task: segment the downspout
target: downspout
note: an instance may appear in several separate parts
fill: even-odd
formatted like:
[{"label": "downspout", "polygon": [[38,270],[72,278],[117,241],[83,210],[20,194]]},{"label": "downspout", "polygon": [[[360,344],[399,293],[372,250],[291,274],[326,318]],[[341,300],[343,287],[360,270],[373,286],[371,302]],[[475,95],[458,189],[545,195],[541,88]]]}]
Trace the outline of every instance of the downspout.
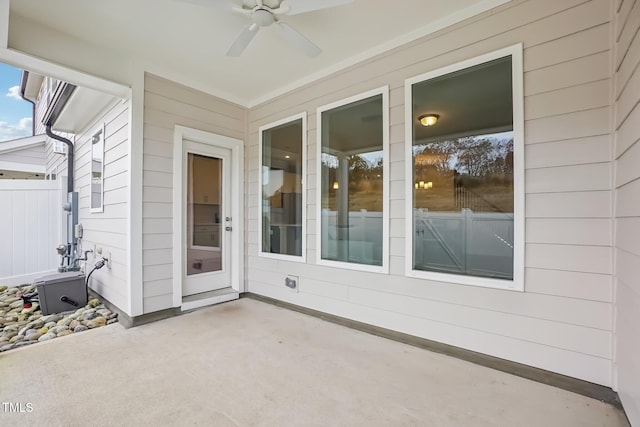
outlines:
[{"label": "downspout", "polygon": [[61,83],[54,95],[54,99],[48,107],[43,122],[45,125],[47,136],[58,141],[60,141],[66,144],[68,148],[67,157],[67,183],[68,193],[73,192],[74,184],[74,145],[70,140],[52,132],[52,127],[59,117],[75,89],[77,87],[68,83]]},{"label": "downspout", "polygon": [[73,192],[74,184],[74,146],[72,142],[68,139],[58,135],[54,134],[51,129],[52,126],[49,122],[46,126],[46,134],[51,138],[62,142],[66,144],[68,148],[67,157],[67,192],[69,193]]},{"label": "downspout", "polygon": [[36,105],[35,101],[25,97],[26,85],[28,78],[29,72],[24,69],[21,80],[19,93],[22,99],[32,104],[32,136],[35,136],[35,117]]}]

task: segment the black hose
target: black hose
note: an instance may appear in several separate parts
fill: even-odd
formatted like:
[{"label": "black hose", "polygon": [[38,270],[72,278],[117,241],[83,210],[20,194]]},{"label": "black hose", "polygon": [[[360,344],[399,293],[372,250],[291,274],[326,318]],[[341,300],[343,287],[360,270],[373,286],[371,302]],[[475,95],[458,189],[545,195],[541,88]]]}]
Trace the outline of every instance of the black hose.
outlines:
[{"label": "black hose", "polygon": [[85,285],[88,287],[89,280],[94,271],[102,268],[105,264],[104,258],[103,258],[97,262],[94,267],[87,276]]}]

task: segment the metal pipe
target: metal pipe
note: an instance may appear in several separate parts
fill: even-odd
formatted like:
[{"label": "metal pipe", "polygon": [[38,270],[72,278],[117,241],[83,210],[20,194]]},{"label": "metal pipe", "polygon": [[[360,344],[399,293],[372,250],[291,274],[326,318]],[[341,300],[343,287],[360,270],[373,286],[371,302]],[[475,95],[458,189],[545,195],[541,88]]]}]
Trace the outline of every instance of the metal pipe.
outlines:
[{"label": "metal pipe", "polygon": [[28,71],[24,70],[21,80],[19,93],[22,99],[32,104],[32,136],[36,135],[35,134],[35,117],[36,105],[35,101],[25,97],[26,85],[29,73]]},{"label": "metal pipe", "polygon": [[72,142],[68,139],[58,135],[54,134],[51,129],[51,124],[46,124],[46,134],[51,138],[60,141],[68,145],[67,160],[67,192],[69,193],[73,192],[74,184],[74,146]]}]

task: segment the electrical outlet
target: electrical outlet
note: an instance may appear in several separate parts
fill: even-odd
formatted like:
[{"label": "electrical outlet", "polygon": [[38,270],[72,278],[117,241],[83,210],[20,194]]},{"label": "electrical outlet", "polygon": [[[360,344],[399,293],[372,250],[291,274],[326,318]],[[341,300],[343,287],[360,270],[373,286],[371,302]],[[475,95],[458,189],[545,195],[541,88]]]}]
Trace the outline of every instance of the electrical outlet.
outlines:
[{"label": "electrical outlet", "polygon": [[286,277],[285,278],[285,286],[290,290],[294,292],[298,292],[299,290],[299,278],[296,276],[288,276]]},{"label": "electrical outlet", "polygon": [[112,267],[112,257],[111,252],[106,252],[106,257],[105,255],[106,261],[106,267],[109,269],[113,268]]}]

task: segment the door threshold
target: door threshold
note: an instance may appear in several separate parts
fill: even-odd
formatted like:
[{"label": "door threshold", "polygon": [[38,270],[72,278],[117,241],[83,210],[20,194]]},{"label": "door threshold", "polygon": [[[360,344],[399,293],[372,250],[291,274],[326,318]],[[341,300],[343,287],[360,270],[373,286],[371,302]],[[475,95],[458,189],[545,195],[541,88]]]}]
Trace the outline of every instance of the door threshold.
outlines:
[{"label": "door threshold", "polygon": [[239,292],[231,287],[228,287],[217,290],[191,295],[182,298],[181,311],[186,311],[230,301],[234,300],[239,298]]}]

